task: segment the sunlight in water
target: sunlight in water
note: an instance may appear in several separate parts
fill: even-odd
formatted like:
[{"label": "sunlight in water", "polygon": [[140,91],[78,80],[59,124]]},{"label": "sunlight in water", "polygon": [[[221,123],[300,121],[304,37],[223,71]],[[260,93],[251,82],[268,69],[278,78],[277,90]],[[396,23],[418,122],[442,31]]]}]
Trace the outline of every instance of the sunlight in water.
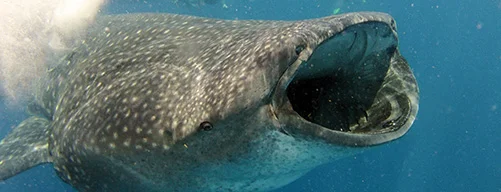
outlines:
[{"label": "sunlight in water", "polygon": [[105,2],[104,0],[22,0],[20,1],[5,1],[0,3],[0,27],[2,31],[0,38],[2,42],[0,45],[0,64],[1,96],[6,99],[9,103],[18,103],[31,98],[33,94],[33,88],[40,78],[45,77],[47,66],[54,63],[49,62],[51,54],[57,53],[61,53],[70,48],[72,43],[78,36],[94,19],[100,8]]}]

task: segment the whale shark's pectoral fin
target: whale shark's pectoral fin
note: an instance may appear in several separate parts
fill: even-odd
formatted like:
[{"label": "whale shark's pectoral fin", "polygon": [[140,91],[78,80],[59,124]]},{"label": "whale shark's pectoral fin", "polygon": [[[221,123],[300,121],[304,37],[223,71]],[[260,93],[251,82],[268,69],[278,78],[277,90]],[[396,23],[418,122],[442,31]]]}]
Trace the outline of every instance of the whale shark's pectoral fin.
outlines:
[{"label": "whale shark's pectoral fin", "polygon": [[38,117],[31,117],[25,120],[0,142],[0,181],[4,180],[39,164],[50,162],[50,156],[48,148],[49,128],[50,123],[47,119]]}]

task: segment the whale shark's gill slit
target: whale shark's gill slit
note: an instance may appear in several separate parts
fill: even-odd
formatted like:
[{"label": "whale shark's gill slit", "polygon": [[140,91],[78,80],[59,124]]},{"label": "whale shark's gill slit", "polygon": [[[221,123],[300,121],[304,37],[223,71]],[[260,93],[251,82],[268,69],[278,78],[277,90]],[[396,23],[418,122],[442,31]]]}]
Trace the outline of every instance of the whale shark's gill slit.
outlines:
[{"label": "whale shark's gill slit", "polygon": [[317,47],[308,61],[297,71],[296,75],[287,88],[287,96],[295,112],[308,121],[332,130],[346,132],[375,132],[374,126],[385,122],[369,122],[383,120],[387,117],[370,118],[368,112],[375,102],[376,95],[383,86],[384,79],[390,65],[390,60],[396,50],[397,41],[396,36],[388,36],[387,32],[390,26],[379,23],[366,23],[351,27],[327,40]]}]

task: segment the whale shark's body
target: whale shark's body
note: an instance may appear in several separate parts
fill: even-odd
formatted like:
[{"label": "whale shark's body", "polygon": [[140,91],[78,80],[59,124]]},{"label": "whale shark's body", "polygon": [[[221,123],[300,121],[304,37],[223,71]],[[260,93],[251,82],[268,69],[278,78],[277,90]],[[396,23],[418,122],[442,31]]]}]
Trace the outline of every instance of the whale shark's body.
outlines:
[{"label": "whale shark's body", "polygon": [[356,153],[368,146],[380,144],[399,138],[408,130],[415,118],[418,107],[418,88],[414,77],[407,63],[397,49],[398,41],[394,19],[387,14],[363,12],[302,21],[231,21],[167,14],[135,14],[103,16],[89,29],[87,36],[62,63],[50,69],[49,78],[37,94],[37,100],[30,106],[33,116],[25,120],[0,143],[0,181],[39,164],[52,163],[60,177],[80,191],[265,191],[288,184],[316,166]]}]

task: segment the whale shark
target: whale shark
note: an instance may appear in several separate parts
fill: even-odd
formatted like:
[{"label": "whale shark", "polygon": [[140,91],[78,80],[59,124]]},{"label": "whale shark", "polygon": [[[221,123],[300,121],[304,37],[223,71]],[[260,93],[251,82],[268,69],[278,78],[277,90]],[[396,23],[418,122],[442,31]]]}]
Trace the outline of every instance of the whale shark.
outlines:
[{"label": "whale shark", "polygon": [[75,47],[56,64],[48,68],[48,77],[41,82],[34,100],[28,106],[30,116],[13,129],[0,143],[0,180],[5,180],[39,164],[52,164],[59,177],[79,191],[267,191],[281,187],[297,179],[317,166],[359,153],[373,146],[384,144],[401,137],[409,130],[417,115],[419,96],[418,86],[410,66],[398,49],[398,38],[395,20],[389,14],[374,12],[356,12],[296,21],[223,20],[182,15],[158,13],[142,13],[99,16]]}]

